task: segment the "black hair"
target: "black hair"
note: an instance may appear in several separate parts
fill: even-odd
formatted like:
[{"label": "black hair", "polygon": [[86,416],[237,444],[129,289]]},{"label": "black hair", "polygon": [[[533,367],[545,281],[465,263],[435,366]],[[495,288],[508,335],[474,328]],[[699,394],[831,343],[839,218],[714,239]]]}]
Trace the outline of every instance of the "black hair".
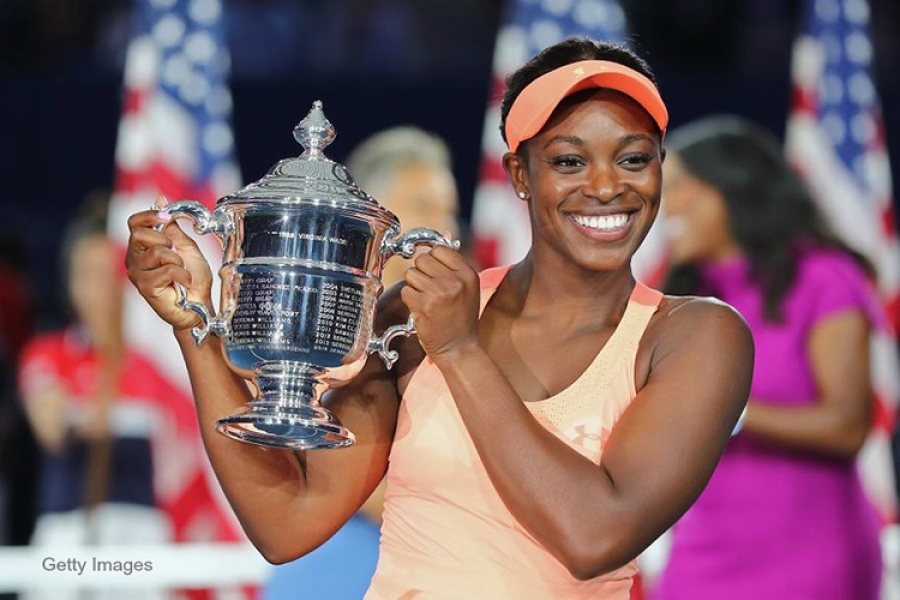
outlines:
[{"label": "black hair", "polygon": [[[774,322],[780,322],[779,305],[794,281],[796,267],[795,262],[798,243],[812,243],[818,246],[838,248],[850,254],[868,270],[869,266],[863,258],[839,242],[821,217],[806,185],[784,157],[781,147],[773,135],[748,121],[734,116],[716,116],[702,119],[667,134],[667,146],[675,151],[691,174],[716,188],[723,198],[728,212],[732,234],[749,260],[752,277],[762,287],[765,317]],[[669,273],[665,287],[667,292],[675,294],[691,294],[697,292],[700,280],[696,266],[688,264],[675,267]]]},{"label": "black hair", "polygon": [[83,202],[77,208],[65,227],[59,249],[59,271],[62,293],[62,300],[63,308],[70,319],[74,318],[74,312],[70,296],[70,273],[72,266],[72,261],[76,248],[85,240],[93,238],[109,238],[107,220],[110,199],[109,192],[102,189],[98,189],[89,193]]},{"label": "black hair", "polygon": [[626,47],[616,43],[594,40],[587,37],[570,37],[541,51],[506,79],[506,88],[501,102],[500,113],[500,132],[503,139],[507,143],[505,128],[507,116],[513,104],[523,89],[539,77],[565,65],[584,60],[603,60],[618,63],[639,72],[656,85],[657,83],[650,67],[642,58]]}]

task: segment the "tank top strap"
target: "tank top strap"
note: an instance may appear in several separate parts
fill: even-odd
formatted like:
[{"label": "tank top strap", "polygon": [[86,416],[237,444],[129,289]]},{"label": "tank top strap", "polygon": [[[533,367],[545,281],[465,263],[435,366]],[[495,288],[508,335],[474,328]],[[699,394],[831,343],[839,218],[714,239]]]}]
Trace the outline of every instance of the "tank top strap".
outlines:
[{"label": "tank top strap", "polygon": [[638,281],[633,290],[629,300],[641,305],[653,308],[653,313],[657,309],[663,297],[662,292],[651,288]]},{"label": "tank top strap", "polygon": [[512,265],[505,265],[486,269],[479,273],[480,289],[483,291],[496,289],[500,284]]},{"label": "tank top strap", "polygon": [[637,395],[634,383],[635,364],[639,345],[651,319],[658,309],[663,297],[661,292],[651,288],[638,281],[631,295],[626,313],[619,325],[614,339],[609,340],[613,343],[607,356],[617,358],[622,361],[620,365],[631,396]]},{"label": "tank top strap", "polygon": [[628,305],[622,319],[617,327],[617,334],[609,341],[622,345],[636,348],[648,325],[651,318],[656,312],[663,297],[662,293],[645,285],[637,281],[630,296]]},{"label": "tank top strap", "polygon": [[485,269],[479,273],[480,291],[480,303],[479,316],[482,314],[487,304],[499,286],[510,269],[511,265],[502,266]]}]

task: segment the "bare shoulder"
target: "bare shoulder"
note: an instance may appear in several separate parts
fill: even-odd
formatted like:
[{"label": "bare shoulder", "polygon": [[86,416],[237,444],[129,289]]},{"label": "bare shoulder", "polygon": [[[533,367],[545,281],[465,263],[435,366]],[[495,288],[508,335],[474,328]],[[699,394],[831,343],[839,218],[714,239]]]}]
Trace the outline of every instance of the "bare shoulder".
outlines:
[{"label": "bare shoulder", "polygon": [[636,368],[636,378],[639,385],[647,380],[651,373],[669,363],[676,363],[683,367],[695,368],[698,372],[720,369],[730,370],[741,364],[753,364],[754,347],[752,334],[743,316],[729,304],[712,297],[682,296],[664,296],[657,312],[651,320],[640,345]]},{"label": "bare shoulder", "polygon": [[672,296],[666,295],[663,299],[653,321],[651,321],[650,328],[659,329],[660,335],[665,336],[675,334],[681,329],[685,328],[692,329],[698,327],[729,331],[734,329],[736,334],[742,331],[749,335],[750,331],[746,321],[740,313],[730,305],[714,297],[682,296]]},{"label": "bare shoulder", "polygon": [[735,308],[717,298],[694,296],[664,296],[662,301],[647,330],[657,337],[659,342],[678,341],[686,334],[717,335],[726,335],[722,342],[751,343],[753,339],[746,320]]}]

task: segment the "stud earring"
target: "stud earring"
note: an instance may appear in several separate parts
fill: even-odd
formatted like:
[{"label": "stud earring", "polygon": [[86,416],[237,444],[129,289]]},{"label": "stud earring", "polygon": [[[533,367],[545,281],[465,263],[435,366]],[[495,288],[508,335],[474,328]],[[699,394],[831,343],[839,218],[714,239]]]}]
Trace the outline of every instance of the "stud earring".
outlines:
[{"label": "stud earring", "polygon": [[520,191],[519,190],[518,195],[519,198],[524,200],[525,199],[527,195],[525,191]]}]

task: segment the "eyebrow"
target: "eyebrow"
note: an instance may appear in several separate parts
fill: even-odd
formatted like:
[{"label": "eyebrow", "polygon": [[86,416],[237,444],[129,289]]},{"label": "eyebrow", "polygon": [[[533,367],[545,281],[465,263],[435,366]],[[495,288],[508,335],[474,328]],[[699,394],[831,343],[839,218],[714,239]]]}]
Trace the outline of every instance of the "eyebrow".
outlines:
[{"label": "eyebrow", "polygon": [[[544,148],[548,148],[555,143],[566,143],[578,146],[583,146],[585,142],[583,139],[577,136],[555,136],[545,143]],[[623,146],[634,142],[643,141],[654,141],[651,135],[641,133],[639,134],[628,134],[618,139]]]},{"label": "eyebrow", "polygon": [[583,146],[585,141],[581,138],[576,136],[555,136],[549,140],[545,143],[544,148],[546,148],[557,142],[562,143],[566,143],[578,146]]},{"label": "eyebrow", "polygon": [[622,137],[621,140],[624,144],[640,141],[653,141],[652,136],[646,134],[640,133],[642,134],[630,134]]}]

